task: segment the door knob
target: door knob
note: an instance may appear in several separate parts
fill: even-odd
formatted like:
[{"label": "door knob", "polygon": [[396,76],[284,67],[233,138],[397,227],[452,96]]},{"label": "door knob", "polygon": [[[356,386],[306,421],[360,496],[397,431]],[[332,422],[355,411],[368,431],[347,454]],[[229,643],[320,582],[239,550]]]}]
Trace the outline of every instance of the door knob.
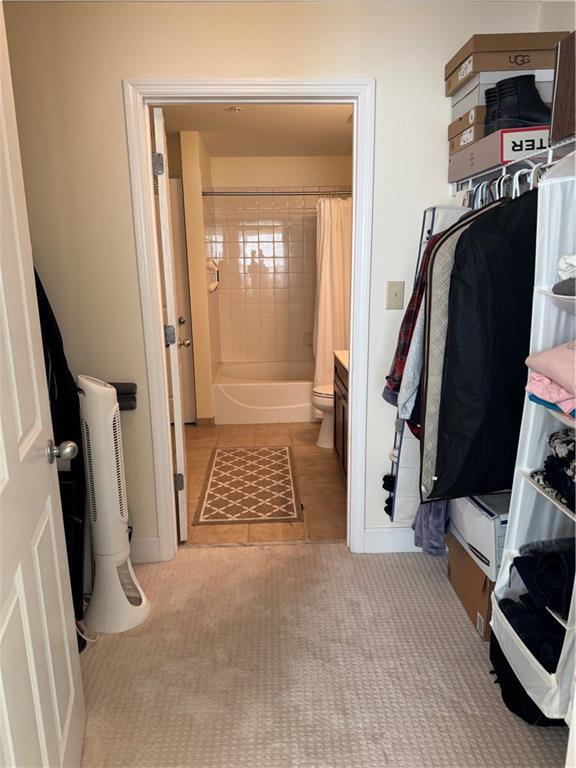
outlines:
[{"label": "door knob", "polygon": [[179,339],[178,342],[178,346],[181,347],[190,347],[192,342],[191,343],[191,339],[184,339],[186,340]]},{"label": "door knob", "polygon": [[49,440],[47,451],[49,464],[54,463],[58,459],[70,460],[75,458],[78,453],[78,445],[72,441],[64,441],[59,445],[55,445],[54,440]]},{"label": "door knob", "polygon": [[180,316],[179,318],[178,316],[178,323],[179,325],[183,325],[186,324],[186,319],[184,316]]}]

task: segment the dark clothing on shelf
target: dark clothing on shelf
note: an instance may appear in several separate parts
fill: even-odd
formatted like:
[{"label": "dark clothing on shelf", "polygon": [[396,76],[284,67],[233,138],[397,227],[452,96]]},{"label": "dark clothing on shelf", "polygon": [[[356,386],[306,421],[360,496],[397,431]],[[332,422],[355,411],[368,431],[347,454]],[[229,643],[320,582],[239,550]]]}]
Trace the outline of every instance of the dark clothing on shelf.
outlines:
[{"label": "dark clothing on shelf", "polygon": [[551,552],[559,552],[561,553],[574,551],[576,546],[576,537],[562,537],[560,538],[550,539],[532,542],[528,542],[520,546],[519,551],[521,555],[536,555]]},{"label": "dark clothing on shelf", "polygon": [[518,602],[505,598],[499,601],[499,607],[514,630],[529,651],[538,661],[547,672],[553,673],[557,668],[565,636],[565,630],[560,623],[546,613],[539,611],[529,600]]},{"label": "dark clothing on shelf", "polygon": [[569,277],[569,278],[562,280],[555,284],[552,288],[553,293],[557,295],[573,297],[576,296],[576,277]]},{"label": "dark clothing on shelf", "polygon": [[521,556],[514,559],[513,564],[521,578],[536,606],[540,609],[548,608],[559,614],[564,620],[568,618],[574,583],[575,571],[575,553],[573,548],[570,552],[552,552]]},{"label": "dark clothing on shelf", "polygon": [[569,474],[569,466],[575,462],[568,462],[568,468],[565,460],[552,455],[547,457],[544,464],[543,476],[545,482],[563,496],[565,504],[571,509],[575,509],[575,485],[574,481]]},{"label": "dark clothing on shelf", "polygon": [[551,434],[548,440],[548,444],[552,450],[552,455],[546,457],[543,469],[533,470],[530,474],[531,478],[548,492],[556,500],[574,510],[575,506],[575,477],[576,469],[574,428],[568,427]]}]

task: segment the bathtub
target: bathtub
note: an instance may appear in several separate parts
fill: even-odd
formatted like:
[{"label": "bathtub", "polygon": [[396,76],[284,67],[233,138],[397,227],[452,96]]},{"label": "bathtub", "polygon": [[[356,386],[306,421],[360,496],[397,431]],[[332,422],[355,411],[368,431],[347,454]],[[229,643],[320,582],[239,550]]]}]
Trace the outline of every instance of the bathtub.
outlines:
[{"label": "bathtub", "polygon": [[224,363],[220,365],[213,386],[215,424],[242,424],[299,422],[314,421],[312,401],[313,362],[296,362],[268,362]]}]

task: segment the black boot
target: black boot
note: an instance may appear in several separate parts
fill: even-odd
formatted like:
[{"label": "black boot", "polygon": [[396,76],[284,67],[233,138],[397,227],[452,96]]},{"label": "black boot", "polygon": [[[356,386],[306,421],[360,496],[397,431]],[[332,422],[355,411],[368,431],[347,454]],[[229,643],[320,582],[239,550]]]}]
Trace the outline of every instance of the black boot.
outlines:
[{"label": "black boot", "polygon": [[494,124],[494,131],[508,128],[517,128],[541,125],[550,125],[550,110],[543,101],[536,87],[534,75],[521,75],[499,81],[496,86],[498,103],[496,118]]},{"label": "black boot", "polygon": [[497,114],[498,95],[497,94],[497,87],[486,89],[485,95],[486,111],[484,125],[484,135],[486,136],[495,131],[495,122]]}]

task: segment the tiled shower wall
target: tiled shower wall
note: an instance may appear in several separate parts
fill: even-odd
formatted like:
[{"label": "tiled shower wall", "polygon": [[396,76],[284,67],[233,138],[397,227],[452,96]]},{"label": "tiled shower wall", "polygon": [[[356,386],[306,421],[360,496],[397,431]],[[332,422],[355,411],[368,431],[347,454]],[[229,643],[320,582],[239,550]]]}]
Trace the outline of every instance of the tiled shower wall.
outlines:
[{"label": "tiled shower wall", "polygon": [[220,289],[210,293],[210,283],[214,281],[215,275],[211,265],[219,262],[222,254],[222,244],[214,237],[215,229],[215,219],[214,198],[207,197],[203,198],[203,212],[205,231],[205,252],[207,264],[206,279],[208,292],[208,313],[210,337],[210,345],[212,368],[212,378],[214,379],[222,359],[220,318]]},{"label": "tiled shower wall", "polygon": [[[321,193],[333,190],[326,187],[304,188],[269,188],[215,189],[211,191],[245,193],[240,195],[205,197],[205,223],[207,243],[219,262],[221,283],[218,292],[221,362],[272,361],[304,361],[313,359],[312,338],[314,319],[316,227],[316,202]],[[296,195],[282,195],[281,192],[296,192]],[[209,209],[213,203],[213,216]]]}]

